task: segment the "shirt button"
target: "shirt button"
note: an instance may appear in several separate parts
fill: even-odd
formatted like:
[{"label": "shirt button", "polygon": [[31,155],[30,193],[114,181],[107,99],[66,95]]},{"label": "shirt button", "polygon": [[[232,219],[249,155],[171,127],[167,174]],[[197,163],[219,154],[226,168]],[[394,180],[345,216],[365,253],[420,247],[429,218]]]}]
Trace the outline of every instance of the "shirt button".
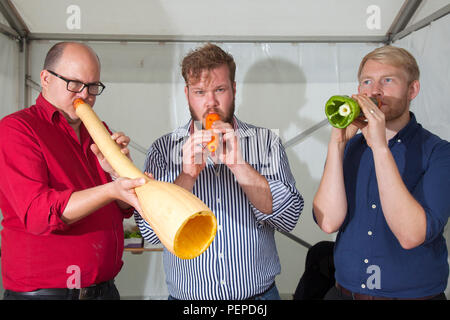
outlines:
[{"label": "shirt button", "polygon": [[219,253],[219,258],[222,259],[223,259],[224,256],[223,253]]},{"label": "shirt button", "polygon": [[401,143],[401,139],[398,139],[397,142],[400,143]]},{"label": "shirt button", "polygon": [[220,225],[218,225],[217,228],[218,231],[222,231],[222,226]]},{"label": "shirt button", "polygon": [[376,204],[372,204],[371,208],[372,206],[372,209],[376,209]]},{"label": "shirt button", "polygon": [[361,284],[361,288],[365,289],[366,285],[365,287],[365,284]]},{"label": "shirt button", "polygon": [[221,203],[221,199],[219,198],[217,198],[217,203],[221,204],[219,203]]},{"label": "shirt button", "polygon": [[225,285],[225,281],[223,280],[222,279],[220,283],[222,284],[220,285]]},{"label": "shirt button", "polygon": [[368,235],[371,236],[373,234],[372,231],[368,231]]},{"label": "shirt button", "polygon": [[366,264],[370,261],[368,259],[364,259],[364,263],[366,263]]}]

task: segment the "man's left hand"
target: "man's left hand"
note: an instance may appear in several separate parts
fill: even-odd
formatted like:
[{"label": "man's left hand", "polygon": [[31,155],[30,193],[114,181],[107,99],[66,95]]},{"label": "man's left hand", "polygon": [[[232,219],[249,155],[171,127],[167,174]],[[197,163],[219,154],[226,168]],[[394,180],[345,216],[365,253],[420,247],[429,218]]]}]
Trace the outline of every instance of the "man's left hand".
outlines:
[{"label": "man's left hand", "polygon": [[214,132],[219,134],[222,138],[222,146],[217,150],[219,158],[219,160],[230,168],[237,165],[244,164],[245,162],[242,156],[239,144],[239,140],[231,124],[218,120],[213,123],[212,128]]},{"label": "man's left hand", "polygon": [[[92,144],[90,147],[92,152],[96,155],[101,166],[104,171],[108,173],[113,177],[118,178],[119,176],[117,172],[113,169],[96,144]],[[121,152],[127,156],[131,161],[130,151],[129,153],[128,145],[131,139],[122,132],[116,132],[111,135],[111,138],[121,147]]]},{"label": "man's left hand", "polygon": [[[387,146],[386,135],[386,125],[385,116],[383,112],[378,108],[368,96],[362,94],[358,94],[351,97],[356,100],[364,114],[364,117],[361,117],[354,120],[353,124],[357,125],[364,136],[369,147],[373,150],[379,148],[384,148]],[[366,118],[367,122],[363,120]]]}]

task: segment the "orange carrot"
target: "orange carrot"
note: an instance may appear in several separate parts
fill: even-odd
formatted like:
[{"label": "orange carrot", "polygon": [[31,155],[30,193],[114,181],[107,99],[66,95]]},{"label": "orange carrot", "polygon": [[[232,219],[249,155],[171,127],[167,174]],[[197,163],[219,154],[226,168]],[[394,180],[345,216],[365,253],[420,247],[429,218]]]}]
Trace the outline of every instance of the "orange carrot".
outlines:
[{"label": "orange carrot", "polygon": [[[215,121],[220,120],[220,116],[219,115],[215,113],[211,113],[206,116],[205,123],[205,129],[207,130],[211,130],[212,125]],[[207,147],[210,152],[214,152],[216,151],[218,147],[218,143],[219,139],[217,134],[213,133],[212,139],[208,142]]]}]

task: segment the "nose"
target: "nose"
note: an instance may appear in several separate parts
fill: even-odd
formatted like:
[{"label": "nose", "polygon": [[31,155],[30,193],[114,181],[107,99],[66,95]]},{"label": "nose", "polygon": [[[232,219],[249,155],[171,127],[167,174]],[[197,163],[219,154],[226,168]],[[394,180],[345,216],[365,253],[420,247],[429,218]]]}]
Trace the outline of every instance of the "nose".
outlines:
[{"label": "nose", "polygon": [[90,95],[88,91],[88,87],[86,86],[85,85],[81,92],[80,91],[77,95],[84,100],[88,98]]},{"label": "nose", "polygon": [[370,91],[372,97],[382,97],[383,93],[382,85],[380,83],[376,82],[375,81],[371,89],[371,93]]},{"label": "nose", "polygon": [[206,94],[206,106],[209,107],[213,107],[218,105],[218,101],[216,96],[215,93],[216,92],[211,91]]}]

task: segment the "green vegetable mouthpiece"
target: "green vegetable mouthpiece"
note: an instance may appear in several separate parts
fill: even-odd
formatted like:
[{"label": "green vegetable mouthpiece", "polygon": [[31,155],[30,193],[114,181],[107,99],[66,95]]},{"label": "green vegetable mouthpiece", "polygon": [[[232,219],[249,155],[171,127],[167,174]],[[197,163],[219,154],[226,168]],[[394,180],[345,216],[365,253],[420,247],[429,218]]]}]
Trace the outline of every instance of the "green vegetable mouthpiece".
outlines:
[{"label": "green vegetable mouthpiece", "polygon": [[327,102],[325,106],[325,113],[328,119],[329,123],[333,126],[337,128],[345,128],[357,118],[360,114],[360,108],[357,102],[353,99],[348,96],[339,95],[335,95],[330,98]]}]

